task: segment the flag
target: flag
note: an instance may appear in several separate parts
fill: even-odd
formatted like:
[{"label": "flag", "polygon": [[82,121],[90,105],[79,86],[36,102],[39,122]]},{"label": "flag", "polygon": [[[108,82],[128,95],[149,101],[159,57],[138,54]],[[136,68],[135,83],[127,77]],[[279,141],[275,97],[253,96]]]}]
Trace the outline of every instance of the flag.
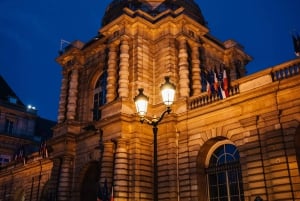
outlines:
[{"label": "flag", "polygon": [[26,163],[25,148],[23,145],[17,150],[17,152],[14,157],[15,160],[19,161],[23,161],[24,166]]},{"label": "flag", "polygon": [[113,186],[112,184],[111,196],[110,201],[114,201],[114,195]]},{"label": "flag", "polygon": [[218,87],[219,85],[217,76],[215,70],[214,72],[214,87],[215,91],[218,91]]},{"label": "flag", "polygon": [[209,97],[211,94],[211,87],[209,82],[207,81],[205,82],[207,82],[206,86],[206,90],[208,94]]},{"label": "flag", "polygon": [[102,194],[101,183],[99,182],[97,182],[98,186],[97,184],[97,201],[103,201],[102,198]]},{"label": "flag", "polygon": [[48,158],[48,151],[46,142],[45,141],[40,144],[40,148],[39,153],[41,157],[42,155],[42,158]]},{"label": "flag", "polygon": [[99,190],[97,194],[97,201],[109,201],[109,192],[107,184],[107,179],[105,179],[104,185],[102,188],[100,182],[99,184]]},{"label": "flag", "polygon": [[219,90],[219,95],[221,99],[225,99],[227,97],[225,92],[220,85]]},{"label": "flag", "polygon": [[222,90],[224,91],[225,97],[229,97],[228,88],[228,82],[226,70],[224,68],[223,73],[223,89]]},{"label": "flag", "polygon": [[200,74],[201,76],[201,92],[203,92],[207,91],[207,81],[208,77],[207,73],[203,70],[202,69]]}]

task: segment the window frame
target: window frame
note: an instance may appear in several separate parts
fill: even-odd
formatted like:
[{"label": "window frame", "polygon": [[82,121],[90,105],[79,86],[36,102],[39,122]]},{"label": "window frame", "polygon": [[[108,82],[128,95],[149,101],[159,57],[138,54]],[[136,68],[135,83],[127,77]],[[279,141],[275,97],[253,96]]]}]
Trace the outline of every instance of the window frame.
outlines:
[{"label": "window frame", "polygon": [[[240,163],[240,159],[239,152],[237,148],[233,143],[228,140],[218,142],[210,149],[205,162],[205,171],[207,183],[207,200],[212,201],[229,201],[234,200],[243,201],[245,200],[243,186],[242,175]],[[234,152],[231,153],[237,152],[238,155],[236,156],[235,160],[228,162],[226,161],[222,164],[218,164],[218,159],[216,165],[212,166],[211,162],[212,157],[216,157],[216,153],[222,146],[224,150],[222,154],[219,153],[218,157],[222,157],[227,154],[231,154],[226,152],[226,145],[234,147]],[[222,184],[225,185],[226,192],[223,191],[225,196],[221,198],[220,190],[221,192],[220,185],[218,179],[222,173],[225,179]],[[211,190],[215,187],[217,194],[214,198],[214,194],[211,194]],[[211,177],[215,176],[217,181],[213,185]],[[237,190],[233,195],[232,189]],[[236,199],[232,199],[233,196],[238,198]],[[232,181],[234,185],[231,189]]]},{"label": "window frame", "polygon": [[107,88],[106,89],[107,83],[107,77],[108,75],[106,69],[98,78],[95,84],[93,91],[93,110],[92,115],[93,121],[97,121],[97,120],[101,119],[101,112],[99,109],[99,107],[104,106],[102,105],[106,104],[106,100]]}]

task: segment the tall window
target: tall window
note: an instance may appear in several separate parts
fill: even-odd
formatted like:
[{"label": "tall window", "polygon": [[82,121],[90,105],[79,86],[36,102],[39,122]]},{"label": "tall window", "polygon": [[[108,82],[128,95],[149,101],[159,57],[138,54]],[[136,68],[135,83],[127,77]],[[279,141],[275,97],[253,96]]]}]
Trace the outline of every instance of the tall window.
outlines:
[{"label": "tall window", "polygon": [[5,132],[8,134],[13,134],[13,128],[14,122],[12,120],[6,119],[5,126]]},{"label": "tall window", "polygon": [[239,159],[240,158],[239,153],[237,149],[234,145],[228,144],[224,144],[217,148],[213,153],[210,159],[208,168],[206,169],[207,177],[209,188],[209,195],[210,201],[244,201],[244,195],[243,188],[241,171]]},{"label": "tall window", "polygon": [[94,90],[94,98],[93,115],[93,120],[99,120],[101,117],[101,111],[99,110],[99,106],[100,107],[106,103],[106,94],[107,76],[107,71],[104,71],[102,75],[99,78],[96,83]]}]

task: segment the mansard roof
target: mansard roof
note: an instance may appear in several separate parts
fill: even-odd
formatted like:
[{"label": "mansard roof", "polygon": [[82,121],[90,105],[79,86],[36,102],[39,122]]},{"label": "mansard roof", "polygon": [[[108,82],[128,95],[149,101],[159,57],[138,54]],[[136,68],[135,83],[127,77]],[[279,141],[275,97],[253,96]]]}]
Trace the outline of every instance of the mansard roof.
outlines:
[{"label": "mansard roof", "polygon": [[21,100],[20,100],[16,94],[11,88],[1,75],[0,76],[0,104],[1,102],[4,103],[14,105],[21,107],[25,107],[25,106]]},{"label": "mansard roof", "polygon": [[[137,15],[139,14],[136,11],[140,10],[148,14],[153,17],[154,17],[166,11],[166,10],[175,11],[180,8],[183,8],[183,13],[187,15],[204,26],[206,26],[206,22],[198,5],[192,0],[165,0],[161,2],[158,6],[152,6],[148,1],[142,0],[113,0],[107,8],[102,21],[102,27],[108,24],[120,16],[125,13],[124,8],[130,9]],[[169,12],[168,15],[176,16],[177,15],[182,14],[182,12],[176,13],[178,12]]]}]

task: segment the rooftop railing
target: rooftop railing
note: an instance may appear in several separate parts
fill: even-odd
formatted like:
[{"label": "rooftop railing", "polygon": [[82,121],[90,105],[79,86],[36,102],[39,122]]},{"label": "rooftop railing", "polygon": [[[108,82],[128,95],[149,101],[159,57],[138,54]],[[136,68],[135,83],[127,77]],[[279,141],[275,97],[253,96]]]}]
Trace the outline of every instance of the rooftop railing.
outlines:
[{"label": "rooftop railing", "polygon": [[273,82],[274,81],[276,81],[286,79],[294,76],[299,74],[300,72],[300,59],[298,59],[273,67],[271,74]]},{"label": "rooftop railing", "polygon": [[[294,60],[292,60],[273,67],[271,67],[267,69],[262,71],[248,76],[238,80],[236,80],[230,83],[231,85],[229,88],[229,97],[231,97],[237,95],[241,93],[240,89],[240,85],[247,82],[267,75],[271,76],[273,82],[279,81],[293,77],[300,74],[300,58]],[[205,92],[198,96],[189,98],[188,103],[188,109],[194,109],[208,105],[216,102],[222,100],[218,95],[217,93],[212,94],[210,95]]]}]

